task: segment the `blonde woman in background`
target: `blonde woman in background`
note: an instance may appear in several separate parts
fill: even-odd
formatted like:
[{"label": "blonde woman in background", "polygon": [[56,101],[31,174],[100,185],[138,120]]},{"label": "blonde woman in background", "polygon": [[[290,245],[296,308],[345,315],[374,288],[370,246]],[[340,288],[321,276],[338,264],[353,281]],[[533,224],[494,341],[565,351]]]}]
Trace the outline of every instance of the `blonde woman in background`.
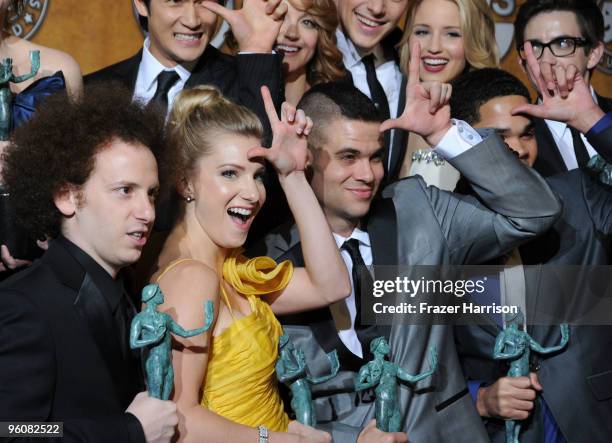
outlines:
[{"label": "blonde woman in background", "polygon": [[[214,325],[207,333],[187,339],[176,339],[173,351],[175,386],[173,397],[179,411],[179,441],[250,443],[268,440],[278,443],[330,442],[329,434],[295,422],[289,422],[278,391],[275,370],[281,326],[274,315],[317,308],[340,300],[350,293],[350,283],[345,266],[325,218],[304,174],[308,155],[306,137],[312,123],[302,112],[284,102],[281,121],[277,117],[268,90],[264,88],[262,92],[273,132],[273,141],[270,149],[261,148],[262,124],[251,111],[226,99],[214,87],[200,86],[180,93],[170,117],[169,128],[176,154],[174,182],[183,199],[182,214],[169,236],[160,255],[152,281],[158,282],[165,296],[165,302],[161,307],[185,328],[192,328],[203,322],[203,303],[211,299],[215,304]],[[240,254],[250,227],[265,200],[266,192],[263,184],[264,158],[275,168],[300,232],[306,267],[294,269],[290,261],[277,264],[267,256],[249,259]]]},{"label": "blonde woman in background", "polygon": [[[415,41],[419,42],[421,50],[420,65],[420,81],[451,82],[465,71],[489,67],[497,67],[499,63],[498,50],[495,39],[494,20],[490,9],[485,0],[413,0],[408,7],[406,28],[400,46],[400,65],[407,74],[410,57],[410,47]],[[418,174],[422,176],[428,184],[447,190],[453,190],[459,177],[459,173],[432,150],[421,136],[410,134],[407,147],[400,171],[400,178]]]}]

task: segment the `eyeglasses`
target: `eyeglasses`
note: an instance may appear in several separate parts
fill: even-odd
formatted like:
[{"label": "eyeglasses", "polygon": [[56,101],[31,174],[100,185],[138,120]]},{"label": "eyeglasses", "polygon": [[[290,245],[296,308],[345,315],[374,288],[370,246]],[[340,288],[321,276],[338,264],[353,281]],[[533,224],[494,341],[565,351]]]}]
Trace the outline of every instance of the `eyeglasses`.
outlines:
[{"label": "eyeglasses", "polygon": [[[565,57],[573,55],[575,52],[577,47],[583,47],[588,44],[588,40],[578,37],[561,36],[547,43],[543,43],[536,40],[529,41],[532,45],[534,56],[539,60],[542,56],[545,48],[549,48],[552,54],[557,57]],[[522,43],[518,49],[521,59],[526,59],[526,54]]]}]

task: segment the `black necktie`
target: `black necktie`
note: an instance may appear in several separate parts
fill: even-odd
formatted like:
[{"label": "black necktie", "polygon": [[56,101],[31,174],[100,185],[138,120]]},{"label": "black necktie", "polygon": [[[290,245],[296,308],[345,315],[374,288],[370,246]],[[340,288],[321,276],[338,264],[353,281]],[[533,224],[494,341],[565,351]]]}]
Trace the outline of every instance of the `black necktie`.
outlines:
[{"label": "black necktie", "polygon": [[573,146],[576,158],[579,168],[587,165],[590,159],[587,149],[580,135],[579,131],[572,127],[569,127],[572,135]]},{"label": "black necktie", "polygon": [[[385,120],[390,118],[389,104],[383,88],[376,75],[374,60],[374,56],[371,54],[362,58],[362,61],[365,67],[366,73],[366,78],[370,92],[371,98],[379,112],[381,117]],[[390,156],[390,140],[391,132],[386,130],[384,134],[385,152],[385,159],[384,164],[385,172],[388,172],[388,159]]]},{"label": "black necktie", "polygon": [[180,78],[178,74],[174,71],[166,71],[164,70],[158,75],[157,80],[157,88],[153,97],[149,103],[155,104],[160,107],[160,109],[166,112],[168,105],[168,92]]},{"label": "black necktie", "polygon": [[371,296],[373,284],[372,277],[366,266],[359,250],[359,240],[352,238],[342,244],[342,249],[346,250],[349,254],[352,262],[352,277],[355,301],[356,309],[355,328],[358,338],[362,345],[364,358],[369,354],[369,347],[371,340],[380,335],[377,331],[376,325],[367,326],[362,324],[361,302],[362,294]]},{"label": "black necktie", "polygon": [[355,328],[357,329],[358,325],[361,325],[361,281],[362,283],[361,277],[363,272],[369,273],[365,267],[366,266],[359,250],[359,240],[352,238],[342,244],[342,249],[347,251],[349,254],[353,265],[352,268],[352,278],[356,310]]}]

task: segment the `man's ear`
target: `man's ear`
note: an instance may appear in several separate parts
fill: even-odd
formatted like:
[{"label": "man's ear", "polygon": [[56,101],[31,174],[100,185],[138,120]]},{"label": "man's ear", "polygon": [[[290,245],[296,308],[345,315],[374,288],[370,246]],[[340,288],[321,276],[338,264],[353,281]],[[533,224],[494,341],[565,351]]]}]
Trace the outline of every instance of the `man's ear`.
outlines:
[{"label": "man's ear", "polygon": [[78,206],[79,199],[78,192],[77,188],[75,186],[67,185],[56,193],[54,197],[54,203],[58,210],[66,217],[72,217],[75,213]]},{"label": "man's ear", "polygon": [[600,41],[594,49],[592,49],[588,56],[587,69],[590,70],[597,66],[601,59],[604,53],[604,44]]},{"label": "man's ear", "polygon": [[147,6],[143,0],[133,0],[134,5],[139,15],[146,17],[150,16],[149,15],[149,11],[147,7]]}]

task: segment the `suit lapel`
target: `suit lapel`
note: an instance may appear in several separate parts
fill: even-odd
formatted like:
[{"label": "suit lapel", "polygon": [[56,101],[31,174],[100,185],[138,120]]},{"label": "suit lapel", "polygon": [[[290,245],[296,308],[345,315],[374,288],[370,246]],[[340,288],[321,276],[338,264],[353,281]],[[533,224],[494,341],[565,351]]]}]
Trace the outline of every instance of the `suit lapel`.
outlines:
[{"label": "suit lapel", "polygon": [[142,59],[142,48],[138,53],[117,67],[116,71],[116,75],[121,81],[130,91],[134,92],[140,64]]},{"label": "suit lapel", "polygon": [[534,169],[535,169],[544,176],[547,177],[567,170],[567,168],[551,132],[546,123],[543,119],[534,119],[534,124],[539,154],[534,165]]},{"label": "suit lapel", "polygon": [[184,89],[192,88],[197,85],[212,83],[212,67],[219,55],[216,49],[210,45],[208,45],[203,54],[198,60],[194,68],[193,69],[189,78],[185,84]]},{"label": "suit lapel", "polygon": [[[396,266],[399,264],[397,247],[398,243],[398,235],[396,214],[392,199],[381,199],[374,202],[370,210],[368,218],[365,223],[370,240],[373,260],[372,262],[374,266]],[[391,326],[390,325],[377,325],[378,332],[389,340]],[[370,350],[364,350],[364,353]]]},{"label": "suit lapel", "polygon": [[[399,172],[404,159],[407,146],[408,132],[400,129],[395,129],[393,139],[389,162],[390,167],[385,181],[388,183],[395,181],[399,175]],[[404,109],[406,100],[406,86],[407,80],[406,76],[402,76],[402,81],[400,89],[400,95],[398,103],[397,116],[399,117],[402,113]]]},{"label": "suit lapel", "polygon": [[396,214],[392,199],[381,199],[374,202],[370,211],[369,217],[366,221],[366,228],[370,238],[374,265],[384,265],[395,266],[398,264],[397,237],[397,227]]},{"label": "suit lapel", "polygon": [[106,365],[111,378],[115,385],[118,397],[124,399],[124,393],[131,389],[126,384],[131,380],[127,375],[126,361],[122,355],[119,338],[110,307],[108,303],[94,282],[75,258],[58,242],[52,241],[44,259],[55,272],[63,285],[71,289],[76,295],[73,304],[76,313],[82,318]]}]

